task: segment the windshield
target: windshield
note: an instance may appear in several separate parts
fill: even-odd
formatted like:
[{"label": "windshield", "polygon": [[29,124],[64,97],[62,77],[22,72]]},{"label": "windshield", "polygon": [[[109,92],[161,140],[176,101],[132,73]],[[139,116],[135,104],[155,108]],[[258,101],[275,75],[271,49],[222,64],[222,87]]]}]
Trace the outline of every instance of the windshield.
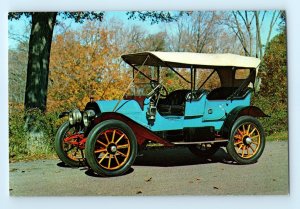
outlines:
[{"label": "windshield", "polygon": [[150,84],[150,80],[158,80],[158,72],[156,68],[155,70],[155,67],[144,66],[139,68],[140,72],[134,69],[132,71],[132,78],[136,77],[135,78],[128,94],[128,95],[143,96],[148,94],[152,89]]}]

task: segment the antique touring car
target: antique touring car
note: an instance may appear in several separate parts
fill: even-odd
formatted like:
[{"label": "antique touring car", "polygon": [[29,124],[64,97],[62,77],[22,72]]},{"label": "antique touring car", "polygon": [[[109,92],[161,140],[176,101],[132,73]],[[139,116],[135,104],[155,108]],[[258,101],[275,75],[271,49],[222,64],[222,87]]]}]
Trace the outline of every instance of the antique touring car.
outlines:
[{"label": "antique touring car", "polygon": [[[98,101],[91,100],[83,110],[76,109],[68,112],[61,113],[60,117],[68,116],[68,120],[59,128],[55,140],[55,149],[60,159],[69,166],[78,166],[86,164],[96,173],[102,176],[114,176],[123,174],[132,166],[139,151],[151,144],[169,147],[178,146],[187,146],[191,152],[199,156],[206,156],[214,154],[221,146],[226,147],[228,153],[237,164],[248,164],[255,163],[263,152],[265,144],[265,134],[262,126],[256,117],[268,117],[262,110],[254,106],[250,106],[250,101],[257,79],[257,72],[260,63],[260,59],[231,54],[211,54],[180,52],[144,52],[123,55],[122,59],[133,69],[133,77],[120,100]],[[170,71],[188,84],[189,88],[173,90],[169,93],[161,76],[166,71]],[[128,95],[128,90],[133,84],[136,78],[142,76],[147,78],[151,88],[147,95]],[[214,76],[219,79],[220,85],[210,90],[204,88],[206,83]],[[201,85],[197,85],[196,79],[200,77],[205,70],[206,76]],[[183,68],[190,74],[189,78],[180,74]],[[151,77],[143,71],[149,67],[152,73]]]}]

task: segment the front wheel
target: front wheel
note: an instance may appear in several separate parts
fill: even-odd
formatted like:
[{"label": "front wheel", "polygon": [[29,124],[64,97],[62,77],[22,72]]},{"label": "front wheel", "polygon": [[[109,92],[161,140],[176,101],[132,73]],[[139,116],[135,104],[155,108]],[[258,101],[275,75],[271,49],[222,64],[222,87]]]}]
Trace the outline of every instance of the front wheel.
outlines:
[{"label": "front wheel", "polygon": [[237,163],[242,164],[251,164],[256,162],[262,154],[265,146],[265,136],[263,128],[259,121],[255,118],[250,116],[242,116],[236,120],[232,128],[230,138],[226,148],[228,153]]},{"label": "front wheel", "polygon": [[94,172],[101,176],[114,176],[121,175],[128,171],[135,159],[137,154],[137,143],[136,138],[133,132],[129,126],[124,123],[120,121],[114,120],[107,120],[95,126],[91,131],[88,137],[85,151],[86,159],[89,165]]},{"label": "front wheel", "polygon": [[70,122],[64,122],[58,130],[56,135],[55,138],[55,150],[59,158],[67,165],[73,167],[85,166],[84,159],[84,155],[83,151],[84,147],[84,143],[85,139],[84,138],[83,133],[81,133],[78,127],[73,126],[68,123]]}]

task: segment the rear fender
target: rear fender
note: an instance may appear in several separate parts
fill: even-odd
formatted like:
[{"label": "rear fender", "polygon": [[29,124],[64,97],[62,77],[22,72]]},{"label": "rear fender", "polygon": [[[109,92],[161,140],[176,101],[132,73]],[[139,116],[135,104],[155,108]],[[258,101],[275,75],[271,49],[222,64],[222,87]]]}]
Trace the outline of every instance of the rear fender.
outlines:
[{"label": "rear fender", "polygon": [[97,115],[95,119],[94,119],[91,127],[89,127],[90,130],[96,125],[101,122],[107,120],[113,119],[121,121],[125,123],[131,128],[135,135],[137,140],[138,145],[144,145],[146,141],[150,140],[154,142],[162,144],[165,146],[174,146],[174,144],[170,143],[170,142],[158,136],[153,132],[145,127],[137,123],[131,119],[119,113],[113,112],[105,112],[107,113],[102,113]]},{"label": "rear fender", "polygon": [[256,117],[271,117],[267,115],[261,110],[261,109],[255,106],[247,106],[245,107],[237,107],[232,110],[227,116],[221,129],[221,133],[224,138],[229,138],[231,129],[234,123],[240,116],[244,116],[246,115]]}]

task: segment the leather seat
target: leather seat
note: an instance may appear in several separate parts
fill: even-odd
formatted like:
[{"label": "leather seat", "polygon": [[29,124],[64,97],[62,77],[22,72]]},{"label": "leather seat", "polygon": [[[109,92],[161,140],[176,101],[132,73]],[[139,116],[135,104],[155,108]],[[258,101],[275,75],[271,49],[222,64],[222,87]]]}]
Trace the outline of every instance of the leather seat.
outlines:
[{"label": "leather seat", "polygon": [[188,92],[189,94],[190,90],[180,89],[182,90],[176,90],[170,93],[165,99],[161,99],[158,104],[158,110],[161,115],[171,115],[182,116],[184,115],[185,105],[185,98]]},{"label": "leather seat", "polygon": [[[238,87],[221,87],[213,90],[207,95],[207,99],[210,100],[226,100],[228,99],[237,91]],[[242,89],[241,91],[237,92],[237,95],[235,95],[230,99],[244,99],[252,90],[252,89],[247,87],[247,88]]]}]

